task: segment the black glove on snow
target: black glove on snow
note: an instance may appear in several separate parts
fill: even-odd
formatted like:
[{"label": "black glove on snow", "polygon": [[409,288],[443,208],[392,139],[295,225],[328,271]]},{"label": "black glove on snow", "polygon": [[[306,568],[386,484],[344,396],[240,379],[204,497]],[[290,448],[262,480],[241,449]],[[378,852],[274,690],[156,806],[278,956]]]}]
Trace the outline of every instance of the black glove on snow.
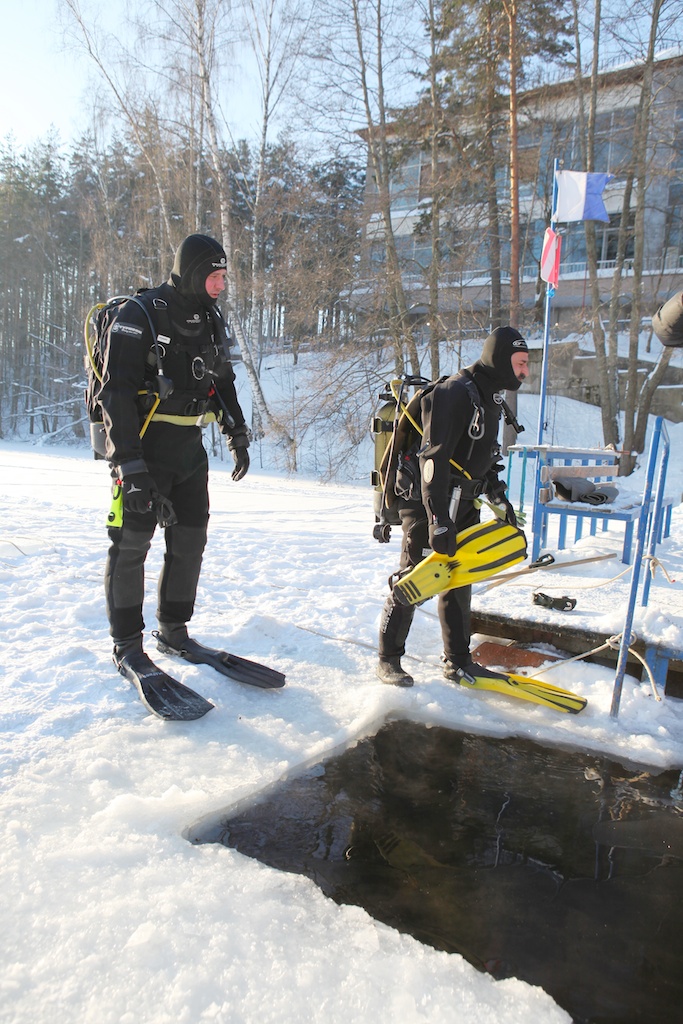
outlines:
[{"label": "black glove on snow", "polygon": [[249,468],[250,462],[250,458],[246,447],[237,448],[232,452],[235,464],[235,467],[232,473],[232,480],[236,482],[242,479],[246,474]]},{"label": "black glove on snow", "polygon": [[248,452],[249,440],[249,431],[246,424],[235,428],[233,432],[227,436],[227,447],[232,452],[235,464],[232,476],[233,481],[239,481],[245,476],[249,468],[250,460]]},{"label": "black glove on snow", "polygon": [[152,510],[155,497],[157,493],[155,482],[148,472],[143,471],[124,475],[122,481],[122,494],[124,508],[135,513],[144,513]]},{"label": "black glove on snow", "polygon": [[429,542],[432,549],[436,553],[450,557],[455,555],[457,544],[455,523],[449,519],[441,521],[434,518],[429,526]]}]

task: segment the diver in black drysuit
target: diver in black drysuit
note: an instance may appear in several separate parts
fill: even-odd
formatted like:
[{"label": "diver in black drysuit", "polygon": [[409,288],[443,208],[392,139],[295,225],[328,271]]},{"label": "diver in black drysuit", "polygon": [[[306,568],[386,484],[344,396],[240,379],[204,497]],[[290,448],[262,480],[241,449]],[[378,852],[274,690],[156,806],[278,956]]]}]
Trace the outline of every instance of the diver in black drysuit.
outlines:
[{"label": "diver in black drysuit", "polygon": [[107,456],[114,480],[121,480],[124,510],[122,527],[109,527],[110,546],[105,569],[106,608],[114,644],[114,660],[121,673],[145,671],[154,667],[143,653],[144,564],[157,523],[157,512],[169,500],[175,521],[165,529],[165,555],[158,586],[158,616],[160,636],[176,648],[187,636],[186,625],[193,613],[209,517],[208,462],[197,420],[213,412],[235,460],[234,480],[242,479],[249,467],[249,432],[235,392],[235,380],[226,345],[227,333],[215,301],[226,280],[226,254],[219,243],[206,235],[189,235],[178,248],[169,281],[141,295],[156,327],[164,377],[172,380],[172,393],[159,404],[141,438],[139,434],[155,396],[137,394],[158,375],[155,345],[145,311],[131,299],[120,307],[114,318],[104,348],[103,381],[96,397],[102,406]]},{"label": "diver in black drysuit", "polygon": [[[480,517],[473,500],[484,492],[494,502],[504,505],[508,522],[516,526],[514,511],[505,497],[506,484],[498,476],[503,467],[499,461],[500,449],[497,441],[503,390],[517,391],[528,374],[528,348],[520,333],[510,326],[493,330],[484,343],[481,356],[473,365],[429,388],[421,401],[423,440],[419,453],[420,478],[409,497],[398,497],[398,509],[403,533],[400,570],[410,570],[433,550],[451,557],[456,552],[456,533],[477,523]],[[471,586],[442,591],[437,600],[443,641],[444,675],[454,679],[457,669],[468,671],[473,665],[469,650]],[[378,677],[385,683],[410,687],[414,680],[400,665],[416,607],[400,604],[391,593],[384,604],[380,622]],[[448,515],[452,492],[455,484],[463,487],[454,522]],[[469,474],[471,481],[449,464],[451,459]],[[477,393],[470,394],[473,383]]]}]

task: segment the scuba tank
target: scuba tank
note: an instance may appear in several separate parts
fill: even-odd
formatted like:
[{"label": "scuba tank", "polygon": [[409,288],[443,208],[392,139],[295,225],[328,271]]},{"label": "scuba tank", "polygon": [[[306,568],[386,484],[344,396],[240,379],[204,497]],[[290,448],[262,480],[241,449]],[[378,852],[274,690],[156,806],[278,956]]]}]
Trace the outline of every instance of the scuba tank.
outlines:
[{"label": "scuba tank", "polygon": [[[423,397],[438,384],[448,379],[447,374],[434,381],[418,376],[404,375],[389,382],[379,394],[378,400],[382,403],[372,421],[371,428],[374,438],[374,469],[371,474],[375,522],[372,536],[380,543],[390,542],[391,527],[400,525],[395,492],[410,498],[419,484],[419,472],[415,475],[415,463],[422,437],[421,414],[420,408]],[[463,382],[471,402],[473,412],[468,434],[474,444],[484,433],[483,410],[475,382],[463,376]],[[505,420],[517,434],[524,430],[501,395],[500,400]],[[450,464],[468,480],[472,479],[463,467],[451,459]],[[408,387],[416,388],[414,395],[408,400],[404,396]],[[411,489],[410,496],[404,488],[405,477],[410,479]]]},{"label": "scuba tank", "polygon": [[[397,460],[399,453],[405,446],[405,430],[408,425],[404,415],[405,408],[404,393],[408,387],[421,388],[430,383],[426,378],[405,375],[384,386],[377,399],[381,404],[371,422],[371,430],[374,437],[374,468],[371,474],[375,523],[372,536],[381,544],[390,541],[391,526],[400,525],[394,492]],[[415,400],[421,392],[417,392],[411,402]]]},{"label": "scuba tank", "polygon": [[[378,394],[378,400],[381,404],[371,422],[371,429],[374,439],[374,468],[371,473],[371,481],[373,488],[373,505],[376,524],[383,520],[384,490],[381,470],[385,455],[391,443],[395,429],[395,421],[397,417],[397,403],[388,385]],[[400,525],[395,511],[386,522],[387,526]]]}]

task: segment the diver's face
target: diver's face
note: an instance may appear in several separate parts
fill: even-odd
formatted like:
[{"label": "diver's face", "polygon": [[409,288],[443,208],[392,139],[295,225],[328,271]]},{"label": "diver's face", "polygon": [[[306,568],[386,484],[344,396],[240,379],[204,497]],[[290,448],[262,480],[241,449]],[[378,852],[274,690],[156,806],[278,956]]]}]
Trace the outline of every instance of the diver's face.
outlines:
[{"label": "diver's face", "polygon": [[517,380],[522,384],[529,375],[529,358],[527,352],[517,352],[512,355],[510,360],[513,373]]}]

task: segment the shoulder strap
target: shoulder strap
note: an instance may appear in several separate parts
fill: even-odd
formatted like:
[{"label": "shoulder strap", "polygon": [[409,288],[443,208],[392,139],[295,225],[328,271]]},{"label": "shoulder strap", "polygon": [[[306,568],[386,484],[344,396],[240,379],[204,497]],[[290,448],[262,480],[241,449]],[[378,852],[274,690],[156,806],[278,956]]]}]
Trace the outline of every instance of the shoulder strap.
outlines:
[{"label": "shoulder strap", "polygon": [[157,330],[149,310],[146,303],[141,299],[139,295],[130,296],[130,300],[140,307],[145,314],[153,338],[156,345]]},{"label": "shoulder strap", "polygon": [[216,345],[219,347],[224,358],[228,361],[230,360],[229,348],[231,344],[231,340],[226,322],[218,307],[214,304],[208,309],[214,325]]},{"label": "shoulder strap", "polygon": [[458,375],[460,379],[466,388],[473,406],[480,409],[483,407],[482,398],[476,383],[469,370],[463,368]]},{"label": "shoulder strap", "polygon": [[483,436],[485,427],[483,402],[479,390],[475,381],[470,373],[467,369],[463,369],[460,373],[459,378],[465,387],[473,407],[473,412],[472,419],[468,428],[468,435],[473,442],[480,439]]},{"label": "shoulder strap", "polygon": [[[142,309],[146,316],[153,340],[153,345],[157,366],[157,377],[159,381],[164,380],[163,361],[159,341],[165,337],[169,342],[171,338],[170,327],[170,318],[167,302],[158,296],[153,297],[148,294],[149,290],[145,289],[131,296],[131,300]],[[163,317],[165,325],[166,335],[162,335],[157,329],[147,304],[150,299],[156,315]],[[168,392],[168,394],[172,393],[172,383]]]},{"label": "shoulder strap", "polygon": [[162,335],[171,338],[171,320],[167,301],[157,294],[158,289],[140,289],[130,298],[145,312],[151,332],[154,338]]}]

